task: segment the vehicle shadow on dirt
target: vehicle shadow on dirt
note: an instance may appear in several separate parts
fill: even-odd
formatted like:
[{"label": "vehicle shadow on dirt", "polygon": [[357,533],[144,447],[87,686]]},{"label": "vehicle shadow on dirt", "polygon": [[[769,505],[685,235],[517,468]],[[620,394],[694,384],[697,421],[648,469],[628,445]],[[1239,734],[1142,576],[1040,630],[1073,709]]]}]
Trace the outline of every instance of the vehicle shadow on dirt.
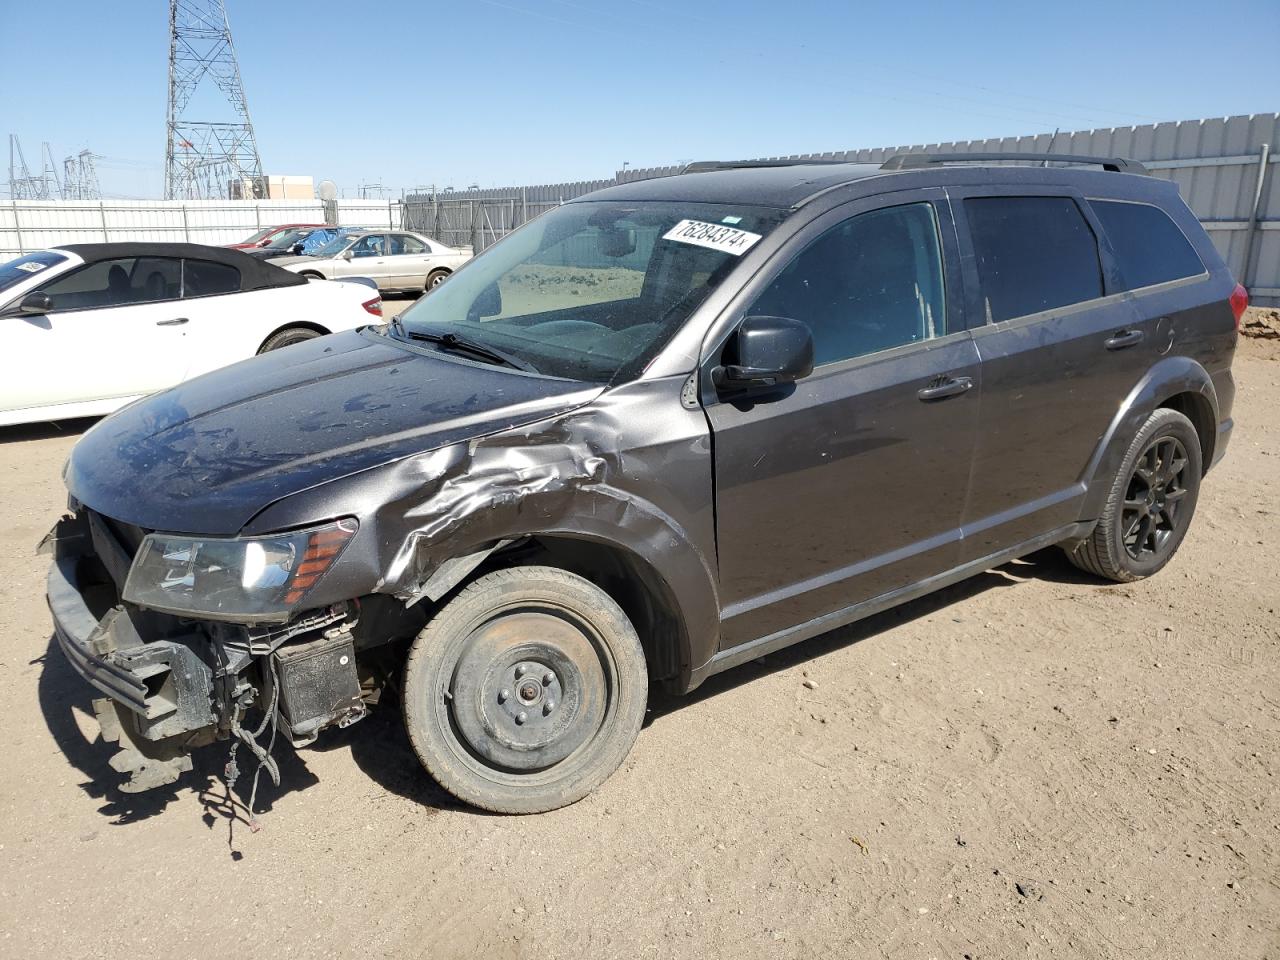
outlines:
[{"label": "vehicle shadow on dirt", "polygon": [[[116,747],[99,739],[92,704],[95,691],[75,673],[51,637],[38,684],[38,698],[49,732],[70,763],[87,778],[78,785],[91,797],[104,801],[98,811],[115,825],[126,826],[160,814],[186,791],[194,791],[205,809],[201,819],[210,830],[226,826],[230,856],[241,859],[235,844],[236,831],[252,828],[247,806],[256,764],[246,747],[238,750],[239,777],[234,796],[229,794],[223,775],[231,744],[225,740],[193,752],[193,769],[169,785],[133,795],[117,789],[122,776],[109,766]],[[1037,579],[1096,588],[1107,585],[1071,566],[1060,552],[1053,548],[980,574],[953,586],[712,677],[689,696],[671,696],[654,688],[645,727],[693,703],[701,702],[769,674],[782,671],[875,636],[886,629],[926,617],[992,589],[1012,587],[1024,580]],[[269,813],[277,801],[320,782],[305,763],[308,754],[347,750],[360,770],[383,790],[432,810],[463,810],[478,816],[492,815],[464,806],[436,784],[420,765],[403,726],[398,700],[393,689],[367,718],[349,728],[327,731],[315,745],[299,753],[280,740],[272,753],[279,765],[281,781],[277,787],[264,770],[260,773],[255,814]]]},{"label": "vehicle shadow on dirt", "polygon": [[99,421],[101,417],[85,417],[58,421],[44,422],[0,427],[0,444],[24,442],[70,436],[79,436]]},{"label": "vehicle shadow on dirt", "polygon": [[872,638],[886,630],[942,612],[948,608],[993,589],[1012,587],[1023,581],[1031,579],[1090,587],[1103,587],[1108,584],[1074,567],[1059,549],[1052,547],[989,570],[948,587],[856,622],[772,653],[709,678],[691,694],[683,696],[673,695],[657,690],[651,692],[646,727],[683,707],[706,700],[768,675],[790,669],[835,651]]}]

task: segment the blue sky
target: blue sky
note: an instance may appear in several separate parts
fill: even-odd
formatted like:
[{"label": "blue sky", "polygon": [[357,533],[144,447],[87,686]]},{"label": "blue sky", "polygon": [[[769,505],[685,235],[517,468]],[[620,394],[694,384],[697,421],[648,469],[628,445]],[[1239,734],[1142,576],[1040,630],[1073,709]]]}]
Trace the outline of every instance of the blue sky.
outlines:
[{"label": "blue sky", "polygon": [[[391,196],[418,185],[501,185],[608,177],[625,162],[638,167],[702,158],[729,158],[1114,126],[1280,110],[1280,72],[1264,66],[1264,48],[1280,37],[1280,4],[1273,0],[1072,3],[762,2],[755,0],[483,0],[290,3],[226,0],[265,172],[331,178],[351,197],[363,182],[381,181]],[[19,134],[30,166],[38,166],[41,141],[50,141],[56,159],[86,147],[96,152],[103,189],[116,196],[158,197],[162,191],[167,73],[167,4],[162,0],[5,4],[0,35],[0,135]]]}]

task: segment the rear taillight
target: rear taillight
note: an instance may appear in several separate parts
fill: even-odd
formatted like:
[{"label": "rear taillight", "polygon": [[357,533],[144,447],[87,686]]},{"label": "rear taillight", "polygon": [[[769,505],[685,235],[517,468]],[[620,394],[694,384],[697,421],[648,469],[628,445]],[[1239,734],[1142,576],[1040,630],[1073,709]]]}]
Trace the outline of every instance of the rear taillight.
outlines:
[{"label": "rear taillight", "polygon": [[1249,297],[1246,289],[1242,284],[1237,284],[1229,297],[1229,304],[1234,317],[1236,331],[1240,329],[1242,317],[1249,304]]},{"label": "rear taillight", "polygon": [[382,316],[382,301],[380,297],[376,297],[367,301],[362,304],[363,308],[369,313],[378,316]]}]

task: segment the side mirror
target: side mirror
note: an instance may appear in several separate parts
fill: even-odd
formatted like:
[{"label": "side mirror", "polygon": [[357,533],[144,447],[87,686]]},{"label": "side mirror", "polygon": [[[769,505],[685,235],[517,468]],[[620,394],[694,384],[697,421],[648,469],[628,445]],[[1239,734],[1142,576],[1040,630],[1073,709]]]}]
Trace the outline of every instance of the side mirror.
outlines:
[{"label": "side mirror", "polygon": [[18,308],[20,313],[28,315],[41,315],[53,310],[53,299],[46,293],[37,291],[27,294],[21,301]]},{"label": "side mirror", "polygon": [[743,320],[736,334],[736,342],[729,352],[738,362],[716,367],[712,372],[713,382],[719,387],[730,389],[766,388],[796,381],[810,374],[815,364],[811,330],[802,322],[791,318],[768,316],[750,316]]},{"label": "side mirror", "polygon": [[350,261],[354,258],[354,254],[352,250],[348,249],[342,253],[341,258],[346,261]]},{"label": "side mirror", "polygon": [[468,311],[468,320],[477,320],[483,317],[490,317],[500,315],[503,309],[501,292],[496,282],[486,287],[479,293]]},{"label": "side mirror", "polygon": [[304,252],[304,245],[301,243],[295,243],[290,249],[290,253],[293,255],[302,255]]}]

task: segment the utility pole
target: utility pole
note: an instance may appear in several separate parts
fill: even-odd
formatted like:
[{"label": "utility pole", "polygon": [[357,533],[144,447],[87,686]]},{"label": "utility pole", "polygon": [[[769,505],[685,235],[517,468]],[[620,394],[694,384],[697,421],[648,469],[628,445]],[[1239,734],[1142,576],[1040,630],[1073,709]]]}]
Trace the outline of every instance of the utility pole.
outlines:
[{"label": "utility pole", "polygon": [[[266,196],[261,160],[249,114],[227,16],[224,0],[170,0],[170,37],[165,199],[189,199],[212,198],[253,199]],[[198,89],[207,79],[217,87],[229,116],[205,119],[188,118],[187,109]]]}]

